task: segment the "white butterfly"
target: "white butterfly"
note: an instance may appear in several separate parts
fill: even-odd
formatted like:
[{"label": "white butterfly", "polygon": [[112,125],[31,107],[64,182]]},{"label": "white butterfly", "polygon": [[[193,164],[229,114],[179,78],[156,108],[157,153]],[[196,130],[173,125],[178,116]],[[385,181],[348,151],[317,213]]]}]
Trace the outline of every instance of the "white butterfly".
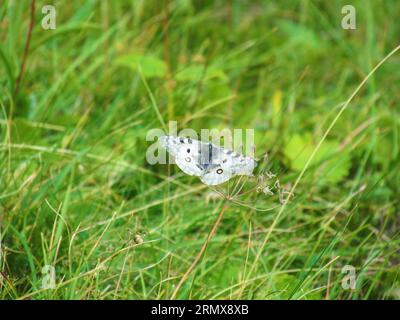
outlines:
[{"label": "white butterfly", "polygon": [[159,140],[162,147],[166,149],[175,159],[175,161],[179,168],[188,175],[199,176],[202,182],[208,185],[217,185],[225,182],[236,175],[245,175],[252,176],[252,173],[257,164],[255,159],[241,155],[233,151],[218,147],[211,143],[205,143],[194,139],[171,136],[162,136]]}]

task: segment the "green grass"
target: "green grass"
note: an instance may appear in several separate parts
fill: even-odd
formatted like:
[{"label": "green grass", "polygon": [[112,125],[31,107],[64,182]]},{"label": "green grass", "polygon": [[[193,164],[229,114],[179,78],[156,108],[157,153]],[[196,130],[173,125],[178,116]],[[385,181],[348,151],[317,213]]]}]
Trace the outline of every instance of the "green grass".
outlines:
[{"label": "green grass", "polygon": [[[30,1],[4,1],[0,8],[0,299],[229,299],[399,299],[400,281],[399,251],[400,203],[400,109],[399,104],[400,52],[396,52],[375,71],[345,108],[345,103],[374,67],[399,45],[398,1],[352,1],[357,11],[357,30],[343,30],[341,9],[346,1],[115,1],[55,1],[57,12],[57,30],[43,30],[41,8],[47,1],[36,1],[34,28],[20,88],[16,91],[30,19]],[[294,196],[282,207],[277,192],[270,197],[255,190],[255,179],[247,179],[243,194],[232,197],[218,197],[196,178],[184,175],[174,166],[147,164],[145,154],[152,142],[145,141],[149,129],[166,127],[169,121],[177,121],[179,130],[186,128],[251,128],[255,130],[256,156],[261,159],[268,152],[268,161],[260,164],[257,174],[270,169],[288,191],[295,186]],[[352,290],[342,288],[342,267],[351,264],[356,270],[356,288]],[[56,285],[54,289],[42,289],[44,266],[55,267]],[[224,207],[223,217],[202,256],[197,256]],[[229,195],[241,180],[235,179],[217,190]]]}]

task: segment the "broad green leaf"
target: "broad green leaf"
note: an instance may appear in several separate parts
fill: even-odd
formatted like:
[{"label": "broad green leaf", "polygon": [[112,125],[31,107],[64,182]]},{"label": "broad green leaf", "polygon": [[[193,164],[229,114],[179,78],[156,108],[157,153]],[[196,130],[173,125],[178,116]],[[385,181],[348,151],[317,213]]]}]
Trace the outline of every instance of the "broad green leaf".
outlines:
[{"label": "broad green leaf", "polygon": [[310,50],[318,52],[324,49],[325,43],[318,35],[314,30],[303,25],[286,20],[279,22],[279,28],[285,32],[288,37],[288,41],[287,41],[290,46],[298,47],[302,50]]},{"label": "broad green leaf", "polygon": [[[339,142],[332,140],[325,140],[310,165],[317,165],[318,175],[323,182],[336,183],[345,177],[348,173],[351,163],[350,155],[346,152],[338,152],[339,146]],[[284,148],[284,154],[289,160],[291,168],[296,171],[301,171],[304,167],[311,156],[318,142],[312,140],[312,136],[308,134],[300,135],[296,134],[287,142]]]},{"label": "broad green leaf", "polygon": [[214,67],[208,67],[205,71],[205,66],[201,65],[193,65],[186,67],[176,73],[175,78],[176,80],[181,82],[198,81],[202,79],[206,81],[212,79],[216,79],[226,82],[228,78],[225,73],[221,70]]},{"label": "broad green leaf", "polygon": [[116,65],[129,67],[136,71],[140,68],[143,74],[147,78],[161,78],[166,75],[167,67],[164,61],[155,56],[148,54],[144,55],[140,54],[131,54],[125,55],[117,58]]}]

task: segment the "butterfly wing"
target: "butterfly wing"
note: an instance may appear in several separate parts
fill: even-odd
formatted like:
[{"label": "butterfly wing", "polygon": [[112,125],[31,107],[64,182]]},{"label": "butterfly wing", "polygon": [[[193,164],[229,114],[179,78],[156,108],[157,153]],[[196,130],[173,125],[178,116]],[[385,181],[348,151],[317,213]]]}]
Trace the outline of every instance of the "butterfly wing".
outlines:
[{"label": "butterfly wing", "polygon": [[247,175],[251,176],[254,169],[257,164],[253,158],[247,157],[230,150],[218,147],[210,143],[204,143],[194,139],[171,136],[164,136],[159,139],[161,145],[173,156],[178,167],[184,172],[189,175],[199,176],[202,182],[208,185],[217,185],[226,182],[235,175]]},{"label": "butterfly wing", "polygon": [[252,176],[254,170],[257,165],[257,163],[253,158],[240,155],[236,158],[232,158],[231,169],[235,175],[243,175]]},{"label": "butterfly wing", "polygon": [[203,168],[199,165],[200,147],[200,142],[196,140],[188,138],[184,138],[171,136],[162,136],[159,141],[162,147],[163,147],[173,156],[178,167],[185,173],[192,176],[201,176],[203,173]]},{"label": "butterfly wing", "polygon": [[192,176],[201,176],[203,173],[202,168],[199,166],[193,163],[192,158],[188,157],[184,159],[179,158],[175,158],[175,162],[178,167],[185,173]]},{"label": "butterfly wing", "polygon": [[230,170],[232,173],[232,175],[245,175],[252,176],[254,168],[258,165],[254,158],[248,157],[230,150],[221,148],[219,162],[221,166],[224,170]]},{"label": "butterfly wing", "polygon": [[202,182],[208,185],[218,185],[227,182],[234,175],[231,168],[229,158],[224,152],[224,149],[216,146],[210,143],[206,144],[203,144],[201,153],[202,155],[201,159],[204,164],[204,174],[200,177]]},{"label": "butterfly wing", "polygon": [[205,172],[200,178],[203,183],[209,185],[218,185],[223,183],[227,181],[232,178],[233,174],[232,173],[229,169],[224,169],[219,165],[212,165],[212,166],[208,168]]}]

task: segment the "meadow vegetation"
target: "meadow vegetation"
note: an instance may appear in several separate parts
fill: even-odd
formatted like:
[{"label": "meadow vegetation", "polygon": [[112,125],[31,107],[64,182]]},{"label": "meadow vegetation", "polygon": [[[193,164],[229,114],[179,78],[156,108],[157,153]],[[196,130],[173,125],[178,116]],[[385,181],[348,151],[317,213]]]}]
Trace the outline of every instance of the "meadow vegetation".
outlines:
[{"label": "meadow vegetation", "polygon": [[[31,21],[31,1],[2,0],[0,9],[0,299],[241,299],[400,299],[399,258],[400,196],[400,52],[396,52],[374,71],[352,100],[347,101],[374,67],[399,45],[399,23],[400,1],[352,1],[357,13],[357,29],[344,31],[341,26],[343,1],[243,1],[203,1],[187,0],[165,1],[53,1],[57,12],[56,30],[43,30],[41,9],[48,1],[36,0],[31,38],[25,61],[24,52]],[[152,142],[146,141],[146,133],[153,128],[163,128],[169,121],[177,121],[179,129],[226,128],[254,128],[259,178],[235,179],[217,189],[224,197],[202,184],[198,178],[185,175],[174,165],[149,165],[144,154]],[[343,268],[346,264],[355,267],[356,288],[343,288]],[[259,188],[260,175],[267,172],[277,175],[263,181],[272,186],[273,196]],[[275,184],[278,178],[281,187],[294,193],[286,203],[281,203]],[[42,288],[48,274],[46,266],[55,267],[55,288]]]}]

